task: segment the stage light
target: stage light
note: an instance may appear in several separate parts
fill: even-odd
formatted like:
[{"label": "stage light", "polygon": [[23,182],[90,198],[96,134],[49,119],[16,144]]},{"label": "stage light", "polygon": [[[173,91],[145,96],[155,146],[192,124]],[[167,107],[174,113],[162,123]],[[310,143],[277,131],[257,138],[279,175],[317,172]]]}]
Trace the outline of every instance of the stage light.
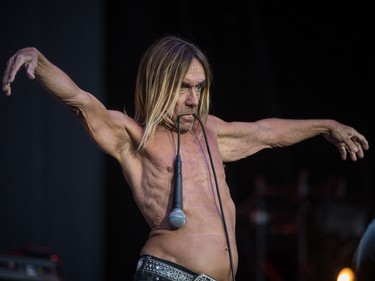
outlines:
[{"label": "stage light", "polygon": [[341,269],[337,277],[337,281],[354,281],[355,279],[355,275],[352,269],[348,267],[344,267],[346,268]]}]

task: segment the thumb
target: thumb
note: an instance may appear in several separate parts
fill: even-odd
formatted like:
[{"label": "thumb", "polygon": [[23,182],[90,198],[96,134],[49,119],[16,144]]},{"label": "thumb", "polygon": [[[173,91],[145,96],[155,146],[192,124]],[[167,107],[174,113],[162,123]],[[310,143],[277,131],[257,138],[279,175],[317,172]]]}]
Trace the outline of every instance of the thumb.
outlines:
[{"label": "thumb", "polygon": [[26,74],[28,78],[32,80],[35,79],[35,74],[36,62],[37,64],[36,60],[32,60],[29,64],[26,65]]}]

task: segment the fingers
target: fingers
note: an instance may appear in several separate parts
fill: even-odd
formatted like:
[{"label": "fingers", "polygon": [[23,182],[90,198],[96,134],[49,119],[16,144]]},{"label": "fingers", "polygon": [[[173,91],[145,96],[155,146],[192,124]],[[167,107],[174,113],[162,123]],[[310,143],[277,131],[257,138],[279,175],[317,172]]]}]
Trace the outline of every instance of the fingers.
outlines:
[{"label": "fingers", "polygon": [[21,50],[20,50],[8,60],[7,64],[6,69],[3,76],[3,84],[6,83],[11,83],[14,81],[15,77],[16,74],[20,67],[22,66],[23,62],[20,62],[18,67],[17,65],[17,59],[19,54]]},{"label": "fingers", "polygon": [[6,73],[5,71],[3,75],[2,84],[3,84],[2,89],[8,97],[11,93],[11,89],[10,84],[8,81],[6,74]]},{"label": "fingers", "polygon": [[341,157],[342,160],[346,160],[349,153],[349,155],[351,160],[353,161],[357,161],[359,157],[360,158],[363,158],[364,156],[364,154],[362,148],[358,149],[355,151],[348,149],[343,143],[343,145],[339,147],[339,150]]},{"label": "fingers", "polygon": [[357,134],[355,141],[358,148],[359,147],[365,150],[368,150],[369,148],[369,144],[365,137],[362,135],[358,133]]},{"label": "fingers", "polygon": [[14,62],[15,58],[18,53],[17,54],[13,56],[8,60],[6,68],[3,74],[2,80],[3,88],[2,88],[6,95],[9,96],[11,95],[11,88],[10,84],[14,81],[15,76],[14,72]]},{"label": "fingers", "polygon": [[349,151],[349,153],[351,160],[355,162],[356,160],[357,162],[358,157],[357,159],[357,154],[355,152]]},{"label": "fingers", "polygon": [[[361,144],[357,142],[355,142],[355,143],[357,147],[357,153],[356,153],[359,158],[364,158],[364,152],[363,148]],[[365,149],[367,150],[368,148],[368,143]]]},{"label": "fingers", "polygon": [[357,158],[364,158],[364,150],[368,150],[369,149],[369,145],[368,142],[365,137],[357,132],[356,132],[354,136],[350,139],[348,146],[350,149],[350,153],[349,151],[352,161],[354,157],[355,158],[354,162]]},{"label": "fingers", "polygon": [[346,160],[347,156],[347,152],[346,148],[344,144],[342,144],[339,146],[339,150],[341,157],[342,160]]},{"label": "fingers", "polygon": [[8,97],[11,93],[11,89],[10,84],[11,82],[9,77],[11,65],[12,65],[14,60],[14,56],[10,58],[7,63],[6,68],[3,74],[2,79],[2,85],[3,85],[2,89]]},{"label": "fingers", "polygon": [[[363,136],[359,138],[360,134],[359,136],[353,137],[349,139],[344,143],[340,143],[338,147],[339,149],[342,160],[346,160],[348,153],[352,161],[357,161],[359,157],[360,159],[364,158],[364,150],[368,150],[369,146],[367,141]],[[361,138],[361,141],[356,140]]]},{"label": "fingers", "polygon": [[8,60],[5,71],[4,71],[2,79],[2,89],[8,97],[11,93],[11,84],[15,79],[16,75],[21,68],[25,66],[26,70],[26,74],[29,79],[35,79],[35,74],[34,74],[37,63],[37,56],[33,48],[26,48],[20,50]]}]

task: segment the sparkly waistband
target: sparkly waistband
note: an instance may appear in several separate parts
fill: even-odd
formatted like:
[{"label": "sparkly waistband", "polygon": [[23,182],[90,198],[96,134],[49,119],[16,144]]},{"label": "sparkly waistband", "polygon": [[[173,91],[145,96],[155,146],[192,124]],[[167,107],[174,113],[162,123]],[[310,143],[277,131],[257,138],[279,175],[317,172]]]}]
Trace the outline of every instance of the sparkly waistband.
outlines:
[{"label": "sparkly waistband", "polygon": [[137,265],[137,271],[142,271],[151,273],[156,274],[169,280],[174,281],[216,281],[216,280],[204,274],[196,274],[173,265],[172,263],[167,262],[152,256],[146,255],[139,258]]}]

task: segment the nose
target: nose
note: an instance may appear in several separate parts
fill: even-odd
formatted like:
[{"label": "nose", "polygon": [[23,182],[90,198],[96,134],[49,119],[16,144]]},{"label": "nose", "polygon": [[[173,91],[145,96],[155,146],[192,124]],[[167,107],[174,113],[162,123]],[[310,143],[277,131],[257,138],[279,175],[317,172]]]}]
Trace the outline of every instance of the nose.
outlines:
[{"label": "nose", "polygon": [[193,87],[189,89],[189,94],[187,98],[186,103],[188,106],[192,106],[193,107],[198,106],[200,97],[200,93]]}]

